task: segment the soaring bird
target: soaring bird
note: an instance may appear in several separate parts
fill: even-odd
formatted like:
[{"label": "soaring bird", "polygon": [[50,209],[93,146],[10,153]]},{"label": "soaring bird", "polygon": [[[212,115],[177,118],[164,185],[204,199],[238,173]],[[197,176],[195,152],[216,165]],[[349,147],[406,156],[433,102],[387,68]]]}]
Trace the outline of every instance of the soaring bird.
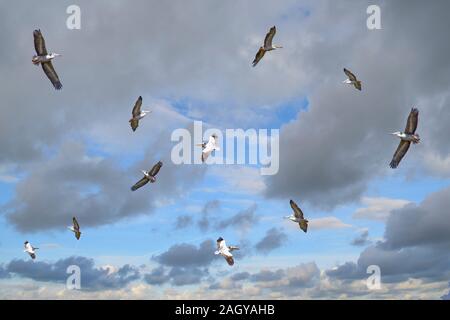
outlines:
[{"label": "soaring bird", "polygon": [[36,248],[31,245],[28,241],[25,241],[24,246],[25,249],[24,252],[27,252],[33,260],[36,258],[36,254],[35,250],[40,248]]},{"label": "soaring bird", "polygon": [[418,134],[415,134],[418,124],[418,120],[419,110],[416,108],[412,108],[407,120],[407,124],[404,132],[394,132],[390,134],[397,136],[401,139],[400,143],[394,155],[390,164],[390,167],[394,169],[397,168],[400,162],[407,152],[409,148],[411,143],[416,144],[420,142],[420,138]]},{"label": "soaring bird", "polygon": [[294,214],[289,216],[286,216],[285,218],[290,220],[299,224],[300,229],[304,231],[305,233],[307,232],[308,224],[308,220],[304,219],[304,215],[302,211],[298,206],[293,200],[290,200],[290,205],[294,212]]},{"label": "soaring bird", "polygon": [[79,240],[81,235],[80,228],[79,224],[76,218],[74,216],[73,218],[73,226],[67,227],[73,232],[74,232],[76,239]]},{"label": "soaring bird", "polygon": [[360,82],[352,72],[345,68],[344,67],[344,73],[349,77],[343,82],[350,85],[352,85],[357,89],[361,91],[362,90],[361,81]]},{"label": "soaring bird", "polygon": [[217,135],[214,134],[209,137],[209,141],[207,143],[205,142],[201,144],[198,144],[198,146],[201,146],[203,150],[202,151],[202,157],[201,155],[202,162],[205,162],[211,153],[215,150],[219,151],[220,149],[217,144]]},{"label": "soaring bird", "polygon": [[150,171],[149,171],[142,170],[144,177],[131,187],[131,190],[134,191],[145,185],[149,182],[154,183],[156,180],[156,176],[160,170],[163,164],[160,160],[159,162],[154,165]]},{"label": "soaring bird", "polygon": [[139,124],[139,120],[143,118],[149,113],[152,111],[143,110],[141,111],[142,102],[142,98],[143,97],[139,96],[133,108],[132,113],[132,117],[129,121],[132,129],[134,131],[136,130]]},{"label": "soaring bird", "polygon": [[272,41],[274,36],[276,32],[276,28],[274,25],[266,35],[263,46],[261,46],[256,54],[253,62],[252,63],[254,68],[263,57],[267,51],[271,51],[276,49],[278,48],[282,48],[282,46],[272,45]]},{"label": "soaring bird", "polygon": [[52,83],[56,90],[59,90],[63,87],[54,68],[52,64],[52,60],[56,57],[61,56],[61,54],[55,53],[48,53],[45,45],[45,41],[40,30],[34,30],[33,34],[34,38],[34,44],[37,55],[33,56],[32,61],[33,65],[41,65],[45,73],[49,79]]},{"label": "soaring bird", "polygon": [[221,237],[220,236],[217,240],[217,251],[215,251],[215,255],[222,255],[230,266],[234,266],[234,262],[233,255],[230,253],[235,250],[239,250],[239,247],[235,246],[227,246],[225,240]]}]

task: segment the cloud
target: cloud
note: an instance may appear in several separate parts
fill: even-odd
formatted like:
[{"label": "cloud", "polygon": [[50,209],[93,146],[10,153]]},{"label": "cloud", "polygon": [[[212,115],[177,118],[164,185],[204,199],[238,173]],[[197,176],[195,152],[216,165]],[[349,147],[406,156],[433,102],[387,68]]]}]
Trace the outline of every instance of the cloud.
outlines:
[{"label": "cloud", "polygon": [[285,243],[287,239],[287,235],[281,230],[278,229],[274,227],[275,228],[268,229],[265,236],[257,243],[256,242],[255,248],[260,251],[264,254],[267,254],[272,251],[280,247]]},{"label": "cloud", "polygon": [[230,227],[236,228],[244,231],[250,229],[254,225],[258,223],[260,218],[256,213],[257,205],[253,203],[253,205],[246,209],[241,211],[234,215],[230,217],[219,222],[218,228],[223,229]]},{"label": "cloud", "polygon": [[410,203],[410,201],[399,199],[381,198],[377,198],[363,197],[361,201],[366,207],[362,208],[358,208],[353,215],[353,218],[358,219],[364,219],[380,221],[386,221],[393,210],[401,208]]},{"label": "cloud", "polygon": [[213,240],[205,240],[200,244],[198,248],[194,245],[184,243],[171,246],[167,251],[159,255],[152,258],[154,260],[165,266],[174,267],[203,267],[207,266],[211,264],[215,258],[214,254],[215,248]]},{"label": "cloud", "polygon": [[367,229],[365,229],[355,238],[351,241],[351,245],[358,246],[362,246],[367,245],[371,243],[369,239],[368,240],[369,232]]},{"label": "cloud", "polygon": [[175,227],[177,229],[181,229],[185,228],[189,226],[193,223],[193,219],[192,216],[187,215],[184,215],[177,217],[177,219]]},{"label": "cloud", "polygon": [[219,210],[221,206],[221,202],[218,200],[212,200],[207,202],[206,202],[201,212],[201,217],[198,221],[197,223],[199,227],[201,230],[205,230],[209,228],[211,221],[214,221],[218,218],[214,217],[211,218],[211,213],[212,213]]},{"label": "cloud", "polygon": [[365,278],[366,268],[370,265],[380,266],[383,282],[400,282],[410,278],[431,281],[441,281],[450,275],[450,261],[447,248],[450,243],[450,223],[448,217],[447,209],[450,205],[450,187],[427,196],[420,204],[409,204],[400,209],[393,210],[386,223],[384,240],[366,248],[360,255],[356,263],[352,262],[347,263],[327,272],[329,276],[341,279]]},{"label": "cloud", "polygon": [[35,280],[35,281],[65,283],[68,277],[67,268],[72,265],[78,266],[81,271],[81,285],[82,289],[94,290],[115,289],[121,288],[134,281],[140,278],[140,273],[138,269],[127,264],[114,271],[104,268],[95,267],[94,260],[89,258],[72,256],[68,258],[62,259],[52,262],[13,260],[7,264],[6,269],[8,273],[14,275]]},{"label": "cloud", "polygon": [[346,224],[339,219],[335,217],[324,217],[322,218],[312,219],[309,221],[309,225],[310,229],[314,230],[329,229],[333,229],[348,228],[352,226],[348,224]]}]

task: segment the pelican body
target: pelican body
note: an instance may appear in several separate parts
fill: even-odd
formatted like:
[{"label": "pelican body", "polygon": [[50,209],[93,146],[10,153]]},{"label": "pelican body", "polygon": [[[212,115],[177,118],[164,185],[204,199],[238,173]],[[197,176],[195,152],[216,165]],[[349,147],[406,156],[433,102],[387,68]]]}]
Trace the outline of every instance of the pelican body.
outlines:
[{"label": "pelican body", "polygon": [[31,245],[28,241],[25,241],[24,246],[24,252],[28,253],[33,260],[36,258],[36,254],[35,250],[40,248],[36,248]]},{"label": "pelican body", "polygon": [[73,225],[67,228],[73,232],[74,232],[76,239],[79,240],[81,236],[81,233],[79,224],[76,218],[74,216],[73,218]]},{"label": "pelican body", "polygon": [[416,108],[412,108],[408,117],[406,127],[403,132],[398,131],[390,134],[397,136],[400,140],[400,144],[395,152],[391,162],[390,167],[394,169],[398,167],[399,164],[409,149],[411,143],[416,144],[420,143],[420,138],[418,134],[416,134],[416,130],[418,125],[418,120],[419,110]]},{"label": "pelican body", "polygon": [[251,66],[255,67],[261,59],[262,59],[266,52],[274,50],[279,48],[283,48],[282,46],[274,45],[272,43],[273,38],[276,33],[276,28],[277,27],[273,26],[266,35],[263,46],[261,46],[256,54]]},{"label": "pelican body", "polygon": [[235,250],[239,250],[239,247],[235,246],[227,246],[225,240],[221,237],[220,236],[217,240],[217,249],[214,254],[216,255],[220,255],[224,257],[228,264],[228,265],[232,266],[234,265],[234,261],[233,256],[231,252]]},{"label": "pelican body", "polygon": [[154,165],[150,171],[141,170],[144,175],[145,176],[131,187],[131,190],[134,191],[140,188],[145,185],[149,182],[152,183],[156,182],[156,176],[160,170],[163,164],[160,160],[159,162]]},{"label": "pelican body", "polygon": [[35,65],[40,65],[38,64],[49,62],[55,58],[56,57],[61,56],[61,54],[55,53],[51,53],[49,54],[41,56],[35,55],[34,55],[32,59],[32,63]]},{"label": "pelican body", "polygon": [[290,200],[290,203],[291,207],[294,212],[295,213],[288,216],[283,217],[299,224],[300,229],[304,231],[305,233],[307,232],[308,224],[309,221],[304,218],[304,215],[302,211],[298,206],[293,200]]},{"label": "pelican body", "polygon": [[202,142],[204,143],[197,145],[202,147],[202,154],[201,159],[203,163],[204,163],[212,152],[216,150],[219,151],[220,151],[220,147],[218,147],[217,141],[217,137],[214,133],[213,135],[211,135],[208,142]]},{"label": "pelican body", "polygon": [[357,90],[361,91],[362,89],[362,82],[359,80],[357,78],[351,71],[345,68],[344,69],[344,73],[347,75],[348,79],[344,80],[343,83],[348,84],[354,86]]},{"label": "pelican body", "polygon": [[132,111],[132,118],[129,120],[132,130],[135,131],[139,125],[139,120],[140,120],[146,116],[147,114],[151,112],[152,111],[145,110],[141,110],[142,102],[142,98],[143,97],[139,96]]}]

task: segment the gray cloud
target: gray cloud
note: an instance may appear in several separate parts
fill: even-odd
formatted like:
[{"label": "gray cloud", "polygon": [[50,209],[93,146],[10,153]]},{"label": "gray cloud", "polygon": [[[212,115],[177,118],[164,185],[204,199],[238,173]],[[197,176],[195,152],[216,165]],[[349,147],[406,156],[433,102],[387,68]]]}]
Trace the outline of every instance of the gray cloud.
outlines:
[{"label": "gray cloud", "polygon": [[228,227],[234,227],[245,230],[258,223],[259,217],[256,213],[257,205],[255,204],[248,208],[239,212],[236,214],[228,218],[223,220],[218,224],[218,228],[224,229]]},{"label": "gray cloud", "polygon": [[430,281],[443,281],[450,275],[450,260],[447,249],[450,243],[450,225],[448,221],[447,209],[449,205],[450,187],[430,195],[418,205],[408,204],[403,208],[394,210],[388,218],[385,229],[384,239],[365,249],[360,255],[357,263],[349,262],[335,269],[326,271],[329,276],[341,279],[354,279],[367,277],[366,268],[370,265],[378,265],[381,270],[383,282],[396,282],[405,280],[409,278],[415,278]]},{"label": "gray cloud", "polygon": [[287,236],[283,231],[278,229],[274,227],[268,230],[267,231],[265,236],[257,243],[256,242],[255,248],[265,254],[266,254],[282,246],[285,241],[287,240]]},{"label": "gray cloud", "polygon": [[358,246],[363,246],[371,243],[369,239],[368,240],[369,232],[368,230],[364,230],[355,238],[351,241],[351,245]]},{"label": "gray cloud", "polygon": [[217,220],[217,214],[216,216],[212,216],[212,214],[217,212],[220,208],[222,203],[218,200],[212,200],[207,202],[206,202],[202,209],[200,218],[197,222],[198,225],[201,230],[207,230],[210,226],[213,221],[214,224]]},{"label": "gray cloud", "polygon": [[68,267],[72,265],[76,265],[80,267],[81,273],[81,288],[91,290],[116,289],[121,288],[127,285],[127,284],[140,278],[140,274],[138,269],[127,264],[123,266],[116,271],[111,272],[107,269],[95,267],[93,259],[82,257],[73,257],[58,260],[54,263],[38,261],[13,260],[7,264],[6,270],[11,274],[22,277],[44,282],[56,282],[65,283],[69,275],[66,272]]},{"label": "gray cloud", "polygon": [[193,217],[189,215],[184,215],[177,217],[175,228],[177,229],[181,229],[185,228],[189,226],[193,223]]},{"label": "gray cloud", "polygon": [[206,266],[210,265],[215,258],[214,254],[215,248],[213,240],[205,240],[200,244],[198,248],[194,245],[184,243],[171,246],[167,251],[159,255],[152,258],[156,261],[165,266],[174,267],[197,267]]}]

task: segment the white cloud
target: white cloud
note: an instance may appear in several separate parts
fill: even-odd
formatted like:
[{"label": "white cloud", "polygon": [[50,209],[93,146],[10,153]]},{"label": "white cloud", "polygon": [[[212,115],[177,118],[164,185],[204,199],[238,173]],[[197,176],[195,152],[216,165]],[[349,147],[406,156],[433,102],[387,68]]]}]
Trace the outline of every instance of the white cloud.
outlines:
[{"label": "white cloud", "polygon": [[361,201],[365,206],[365,207],[357,209],[353,214],[353,218],[358,219],[365,219],[381,221],[385,221],[393,210],[402,208],[410,202],[410,201],[399,199],[394,199],[379,197],[374,198],[370,197],[363,197]]}]

